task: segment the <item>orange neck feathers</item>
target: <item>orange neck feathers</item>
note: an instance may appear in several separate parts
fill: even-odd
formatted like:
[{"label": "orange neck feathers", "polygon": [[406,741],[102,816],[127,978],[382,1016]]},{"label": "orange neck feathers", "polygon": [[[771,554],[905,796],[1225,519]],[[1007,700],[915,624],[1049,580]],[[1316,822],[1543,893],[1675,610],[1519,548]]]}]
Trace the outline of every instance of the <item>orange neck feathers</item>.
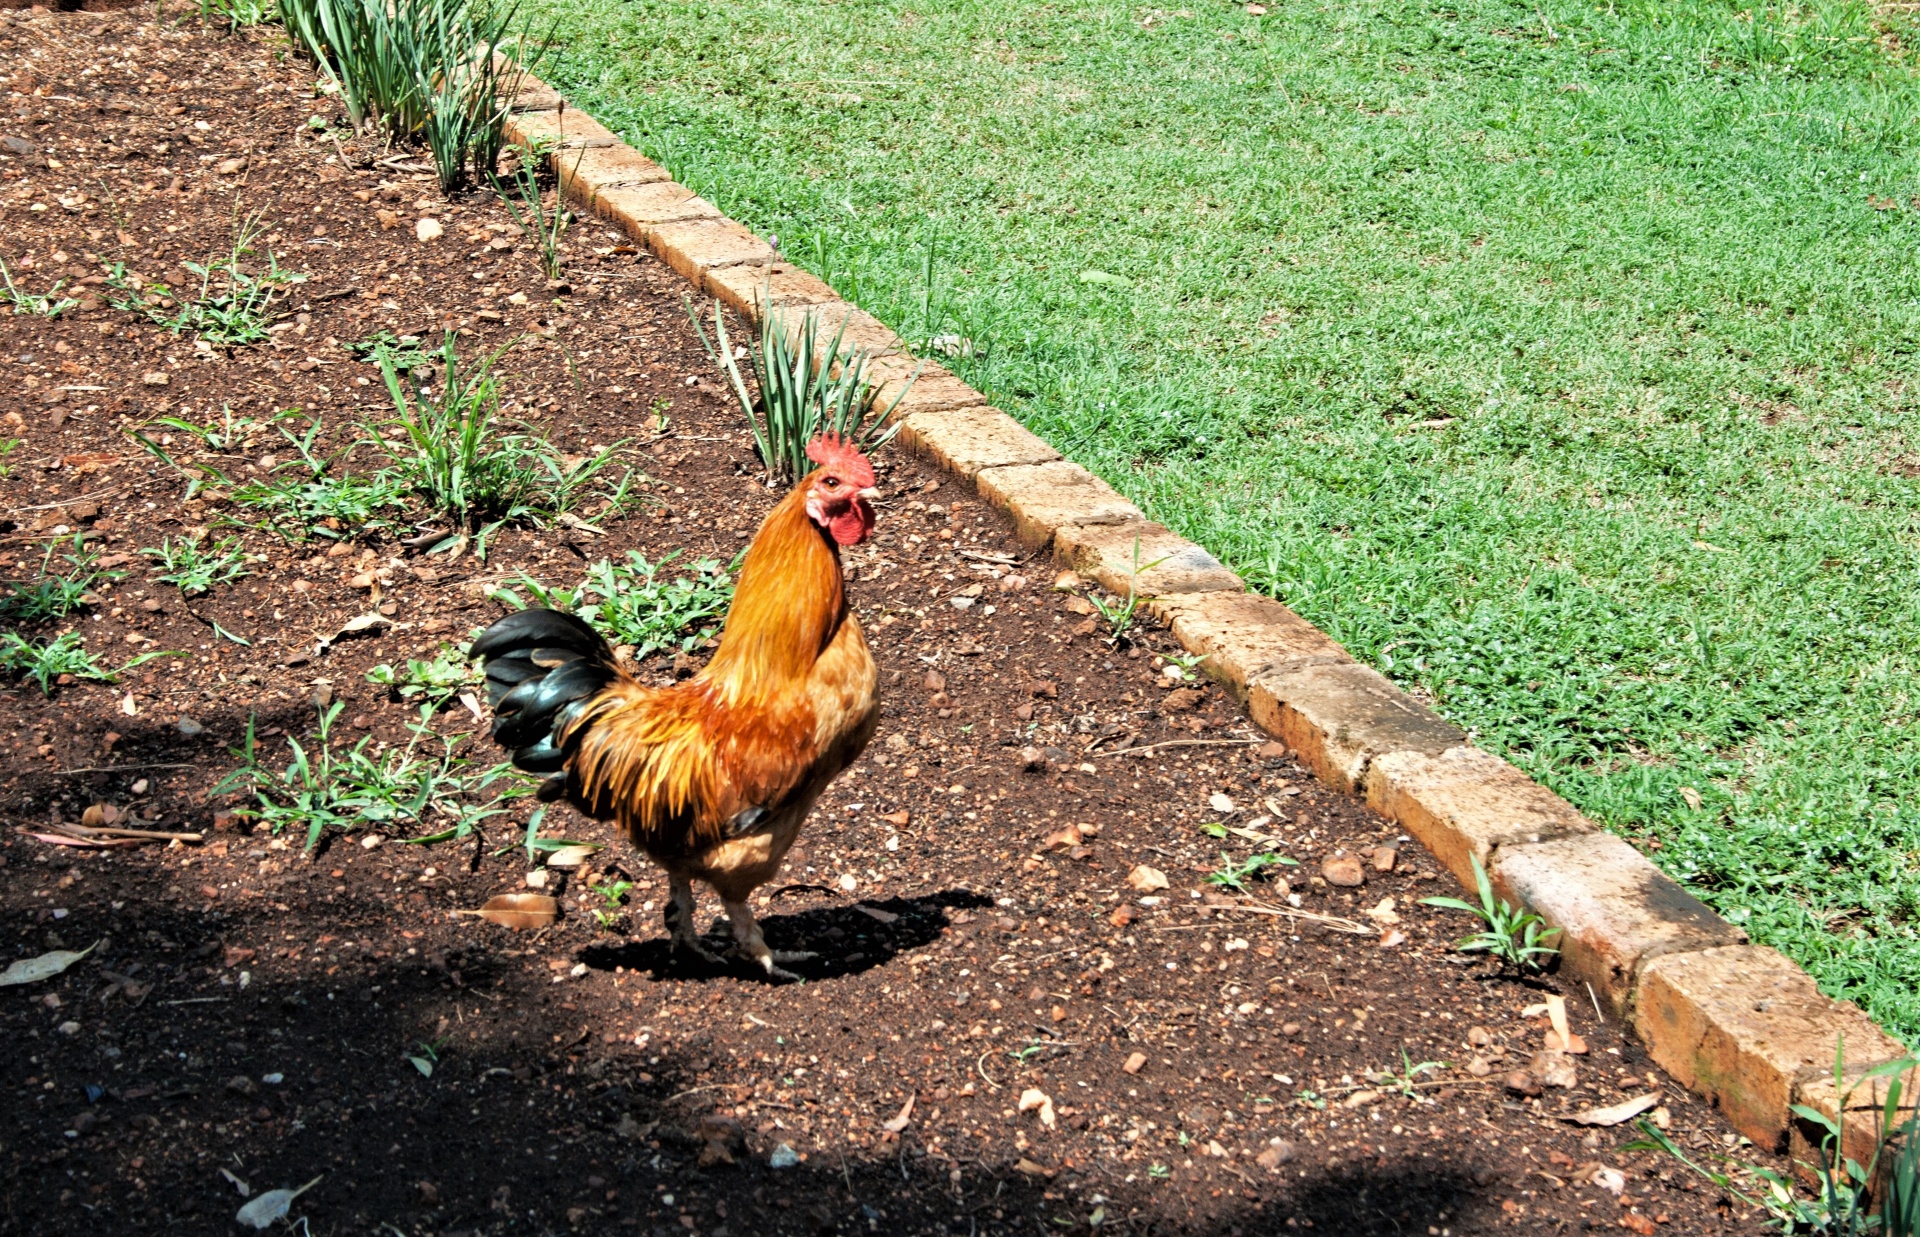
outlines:
[{"label": "orange neck feathers", "polygon": [[846,615],[844,581],[837,547],[806,514],[807,488],[803,483],[778,504],[764,521],[747,554],[717,651],[702,674],[728,703],[768,699],[772,694],[804,684],[820,655],[834,637]]}]

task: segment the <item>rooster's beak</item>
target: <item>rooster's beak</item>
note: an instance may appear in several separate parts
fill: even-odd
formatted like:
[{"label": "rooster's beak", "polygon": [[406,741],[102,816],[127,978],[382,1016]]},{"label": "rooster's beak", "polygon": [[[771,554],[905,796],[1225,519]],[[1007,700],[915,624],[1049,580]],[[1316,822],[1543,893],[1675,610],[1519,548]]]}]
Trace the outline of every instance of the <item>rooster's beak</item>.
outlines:
[{"label": "rooster's beak", "polygon": [[870,502],[878,499],[879,495],[879,490],[875,487],[868,487],[857,491],[856,497]]}]

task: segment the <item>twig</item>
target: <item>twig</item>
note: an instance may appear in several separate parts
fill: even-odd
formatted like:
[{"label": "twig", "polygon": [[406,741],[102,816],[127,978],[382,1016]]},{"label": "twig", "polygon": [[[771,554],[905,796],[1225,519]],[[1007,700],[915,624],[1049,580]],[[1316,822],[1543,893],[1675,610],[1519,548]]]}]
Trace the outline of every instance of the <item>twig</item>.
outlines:
[{"label": "twig", "polygon": [[1587,981],[1586,986],[1591,1000],[1596,1012],[1596,1016],[1599,1022],[1603,1025],[1605,1024],[1605,1019],[1598,1002],[1592,984]]},{"label": "twig", "polygon": [[687,1089],[668,1097],[663,1103],[669,1103],[683,1097],[706,1091],[722,1089],[732,1084],[708,1084]]},{"label": "twig", "polygon": [[99,827],[62,823],[51,828],[80,837],[118,837],[176,841],[198,843],[205,840],[205,834],[195,833]]},{"label": "twig", "polygon": [[63,776],[96,773],[110,773],[141,770],[187,768],[196,767],[190,762],[172,762],[170,763],[151,763],[87,767],[59,770],[47,770],[49,774]]},{"label": "twig", "polygon": [[1131,755],[1165,748],[1226,745],[1252,745],[1266,740],[1248,738],[1250,739],[1216,739],[1212,740],[1198,739],[1165,741],[1147,745],[1116,749],[1099,753],[1086,752],[1085,755]]},{"label": "twig", "polygon": [[1347,919],[1286,907],[1275,907],[1262,904],[1236,904],[1231,906],[1215,907],[1214,910],[1238,910],[1258,914],[1277,916],[1317,923],[1348,934],[1367,936],[1379,935],[1377,930]]},{"label": "twig", "polygon": [[992,1053],[988,1052],[980,1055],[976,1062],[976,1070],[985,1081],[996,1091],[1002,1088],[984,1069],[984,1062]]}]

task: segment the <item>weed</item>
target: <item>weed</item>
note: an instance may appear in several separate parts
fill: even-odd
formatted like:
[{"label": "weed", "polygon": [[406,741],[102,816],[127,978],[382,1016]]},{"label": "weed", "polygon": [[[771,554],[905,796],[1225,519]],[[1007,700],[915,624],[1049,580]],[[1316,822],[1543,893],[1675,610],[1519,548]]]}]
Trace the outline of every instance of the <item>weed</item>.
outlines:
[{"label": "weed", "polygon": [[846,323],[822,346],[818,319],[812,311],[804,312],[796,327],[783,313],[769,307],[760,316],[758,341],[746,351],[758,398],[749,393],[725,325],[720,303],[714,302],[715,343],[708,336],[689,302],[688,311],[711,358],[722,368],[751,427],[761,459],[777,481],[789,483],[812,470],[805,449],[817,434],[831,431],[852,440],[869,453],[888,442],[900,427],[885,425],[905,391],[885,410],[876,411],[866,372],[869,357],[861,350],[842,350]]},{"label": "weed", "polygon": [[274,0],[200,0],[200,16],[203,21],[223,20],[235,29],[260,25],[271,20],[275,14]]},{"label": "weed", "polygon": [[245,565],[247,560],[238,537],[223,538],[209,545],[184,537],[176,541],[167,537],[159,548],[143,548],[140,553],[154,560],[159,569],[152,576],[158,582],[175,585],[185,597],[195,596],[250,574]]},{"label": "weed", "polygon": [[161,444],[138,430],[128,429],[127,433],[145,450],[159,461],[176,472],[187,483],[183,501],[192,501],[214,485],[229,486],[231,481],[215,467],[203,464],[182,464]]},{"label": "weed", "polygon": [[[624,564],[604,559],[588,567],[584,580],[571,589],[548,586],[523,574],[516,585],[543,607],[576,613],[614,644],[630,645],[635,661],[674,646],[686,651],[714,635],[719,625],[704,621],[724,615],[732,599],[734,576],[716,560],[698,560],[691,564],[691,574],[663,579],[662,574],[679,551],[668,552],[658,563],[651,563],[638,551],[630,551]],[[501,588],[491,596],[518,609],[528,604],[514,588]]]},{"label": "weed", "polygon": [[345,470],[344,462],[352,451],[352,447],[329,456],[321,454],[316,442],[324,426],[319,418],[312,419],[303,434],[296,434],[283,425],[277,426],[298,457],[276,467],[271,478],[235,487],[229,495],[236,506],[264,514],[261,526],[295,542],[317,538],[340,539],[387,526],[386,514],[403,506],[406,493],[402,480],[386,472],[360,477]]},{"label": "weed", "polygon": [[593,887],[593,891],[601,897],[602,905],[593,909],[593,915],[598,925],[604,930],[612,928],[617,921],[628,893],[633,887],[633,883],[625,880],[614,880]]},{"label": "weed", "polygon": [[47,294],[33,294],[22,291],[14,283],[11,274],[4,261],[0,260],[0,290],[10,304],[15,315],[25,314],[50,318],[55,318],[78,303],[74,298],[54,299],[66,281],[57,281]]},{"label": "weed", "polygon": [[1236,863],[1224,850],[1221,854],[1222,868],[1204,877],[1206,883],[1244,895],[1252,893],[1246,883],[1257,879],[1270,868],[1277,866],[1297,866],[1296,860],[1273,853],[1251,854],[1246,860]]},{"label": "weed", "polygon": [[265,270],[249,271],[242,260],[254,256],[253,243],[264,229],[259,212],[236,223],[228,253],[204,263],[183,262],[181,267],[199,280],[199,289],[185,293],[158,282],[138,283],[121,262],[116,262],[107,276],[107,286],[121,295],[109,298],[114,308],[142,316],[176,336],[187,332],[213,345],[232,347],[262,342],[269,338],[270,309],[274,298],[306,276],[281,270],[271,249],[267,252]]},{"label": "weed", "polygon": [[[1907,1115],[1902,1117],[1902,1099],[1920,1066],[1920,1059],[1911,1056],[1865,1070],[1852,1085],[1845,1080],[1843,1038],[1837,1045],[1833,1076],[1834,1094],[1841,1097],[1838,1119],[1804,1105],[1793,1105],[1794,1114],[1821,1131],[1817,1164],[1801,1164],[1814,1173],[1817,1192],[1812,1198],[1801,1197],[1791,1176],[1763,1166],[1746,1166],[1760,1188],[1757,1197],[1738,1188],[1731,1174],[1704,1166],[1687,1155],[1658,1127],[1644,1118],[1636,1123],[1644,1137],[1624,1145],[1622,1151],[1662,1151],[1748,1207],[1765,1211],[1784,1234],[1810,1233],[1825,1237],[1920,1237],[1920,1116],[1908,1096]],[[1882,1092],[1882,1101],[1874,1110],[1873,1150],[1865,1165],[1844,1155],[1846,1112],[1854,1095],[1862,1086]],[[1869,1211],[1877,1191],[1880,1195],[1878,1213]]]},{"label": "weed", "polygon": [[[493,177],[492,186],[520,228],[539,248],[541,269],[549,280],[561,278],[560,242],[572,219],[557,184],[553,191],[551,208],[547,207],[538,172],[550,152],[545,146],[537,146],[520,154],[511,178],[511,187]],[[583,147],[575,156],[576,162],[586,154]]]},{"label": "weed", "polygon": [[441,1059],[441,1053],[447,1046],[450,1041],[445,1036],[431,1040],[418,1042],[417,1052],[408,1055],[408,1060],[423,1077],[430,1078]]},{"label": "weed", "polygon": [[[370,734],[345,749],[335,745],[331,731],[344,705],[338,701],[321,712],[311,748],[289,735],[286,740],[290,761],[277,772],[264,762],[251,717],[241,748],[233,750],[243,763],[217,784],[209,794],[252,793],[255,803],[244,811],[277,834],[289,828],[306,830],[305,850],[311,851],[329,828],[343,833],[363,829],[422,831],[442,826],[418,841],[452,840],[475,833],[484,821],[507,810],[500,804],[529,792],[529,782],[504,763],[477,771],[455,751],[462,736],[440,736],[427,724],[432,707],[424,707],[404,748],[377,749]],[[442,749],[436,757],[421,751],[422,742],[437,741]]]},{"label": "weed", "polygon": [[1426,1062],[1414,1064],[1405,1048],[1400,1049],[1401,1067],[1398,1072],[1386,1071],[1369,1075],[1369,1081],[1379,1085],[1389,1086],[1406,1098],[1418,1102],[1427,1102],[1418,1089],[1421,1075],[1448,1068],[1447,1062]]},{"label": "weed", "polygon": [[1558,934],[1559,929],[1546,929],[1544,920],[1538,915],[1523,911],[1495,898],[1487,874],[1475,857],[1473,867],[1480,901],[1478,905],[1454,897],[1430,897],[1421,899],[1422,904],[1468,912],[1484,921],[1486,928],[1457,942],[1456,949],[1465,952],[1485,952],[1521,971],[1539,971],[1545,964],[1545,959],[1558,954],[1558,949],[1541,943],[1547,938]]},{"label": "weed", "polygon": [[1141,598],[1137,590],[1138,576],[1165,561],[1166,556],[1144,564],[1139,563],[1140,543],[1136,536],[1132,549],[1132,567],[1129,574],[1127,595],[1124,602],[1108,602],[1090,591],[1086,599],[1110,626],[1110,641],[1120,641],[1132,627]]},{"label": "weed", "polygon": [[466,645],[444,645],[428,660],[409,659],[400,670],[389,664],[376,665],[366,674],[368,682],[388,689],[403,700],[422,696],[425,703],[436,709],[457,694],[482,682],[483,676],[478,667],[466,656]]},{"label": "weed", "polygon": [[519,37],[517,52],[530,61],[522,66],[500,52],[514,24],[517,6],[462,0],[281,0],[280,13],[295,41],[315,60],[323,76],[338,92],[356,130],[425,145],[434,158],[442,191],[454,192],[477,176],[491,178],[503,143],[504,122],[522,72],[531,69],[546,41]]},{"label": "weed", "polygon": [[0,438],[0,480],[11,475],[12,465],[6,462],[7,458],[22,445],[23,440],[16,438]]},{"label": "weed", "polygon": [[[610,461],[617,445],[571,465],[545,438],[529,432],[509,431],[499,412],[499,392],[492,370],[504,347],[470,367],[462,367],[451,332],[439,348],[425,355],[429,363],[402,370],[398,352],[378,341],[368,351],[381,370],[397,412],[384,426],[400,439],[399,444],[376,441],[394,461],[385,476],[423,501],[434,515],[452,522],[454,529],[433,550],[460,553],[470,545],[484,559],[490,538],[510,522],[540,524],[569,512],[583,501],[590,483]],[[441,367],[437,389],[431,385],[431,366]]]},{"label": "weed", "polygon": [[23,623],[36,623],[61,618],[94,601],[93,590],[102,581],[120,579],[123,572],[101,570],[96,564],[99,552],[87,546],[82,535],[76,533],[72,539],[72,551],[61,555],[67,566],[66,571],[54,572],[50,567],[57,546],[50,544],[45,552],[39,577],[30,582],[7,582],[0,585],[0,619]]},{"label": "weed", "polygon": [[84,639],[78,632],[66,632],[49,641],[31,641],[14,631],[0,631],[0,670],[22,674],[36,684],[44,695],[50,695],[57,680],[66,675],[79,680],[111,682],[126,671],[159,657],[185,655],[177,652],[155,650],[138,655],[114,670],[100,665],[86,649]]},{"label": "weed", "polygon": [[150,424],[164,426],[195,438],[209,451],[227,453],[251,447],[265,430],[283,419],[298,415],[298,409],[285,409],[265,417],[235,416],[230,405],[224,405],[218,422],[198,423],[171,416],[157,418]]}]

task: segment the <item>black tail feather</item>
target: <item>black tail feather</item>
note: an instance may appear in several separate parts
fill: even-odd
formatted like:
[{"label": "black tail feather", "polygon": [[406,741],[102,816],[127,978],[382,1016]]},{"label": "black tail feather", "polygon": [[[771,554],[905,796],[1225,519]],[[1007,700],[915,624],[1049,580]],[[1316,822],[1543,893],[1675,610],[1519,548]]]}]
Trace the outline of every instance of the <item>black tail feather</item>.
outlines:
[{"label": "black tail feather", "polygon": [[619,676],[610,647],[593,629],[574,615],[543,609],[526,609],[499,620],[471,644],[471,655],[484,658],[489,698],[495,713],[492,736],[513,752],[513,764],[530,773],[551,774],[561,771],[568,754],[555,740],[556,733],[572,720],[581,705]]}]

